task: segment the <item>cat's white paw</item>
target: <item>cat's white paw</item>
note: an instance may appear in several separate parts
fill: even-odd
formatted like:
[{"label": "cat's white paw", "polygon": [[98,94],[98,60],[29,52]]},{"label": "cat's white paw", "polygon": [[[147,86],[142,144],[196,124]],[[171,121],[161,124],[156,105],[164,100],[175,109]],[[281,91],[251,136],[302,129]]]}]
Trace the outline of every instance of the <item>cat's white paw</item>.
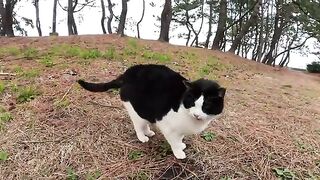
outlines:
[{"label": "cat's white paw", "polygon": [[146,136],[151,137],[155,135],[155,132],[151,130],[150,130],[146,132]]},{"label": "cat's white paw", "polygon": [[144,135],[142,136],[138,136],[139,142],[140,140],[143,144],[144,143],[149,141],[149,138],[146,136]]},{"label": "cat's white paw", "polygon": [[174,151],[174,156],[178,159],[185,159],[186,158],[186,154],[181,150],[176,150],[178,151]]},{"label": "cat's white paw", "polygon": [[186,144],[185,143],[181,143],[181,147],[183,151],[186,147]]}]

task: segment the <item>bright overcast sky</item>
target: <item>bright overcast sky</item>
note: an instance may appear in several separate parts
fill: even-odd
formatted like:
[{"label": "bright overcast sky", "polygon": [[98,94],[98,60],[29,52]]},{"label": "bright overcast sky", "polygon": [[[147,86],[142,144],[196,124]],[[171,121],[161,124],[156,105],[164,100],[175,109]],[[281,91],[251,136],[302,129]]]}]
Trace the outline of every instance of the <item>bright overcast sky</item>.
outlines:
[{"label": "bright overcast sky", "polygon": [[[96,0],[95,8],[86,7],[81,11],[75,14],[75,18],[79,35],[88,34],[102,34],[102,29],[100,24],[101,14],[100,1]],[[157,39],[159,35],[159,28],[160,22],[156,21],[156,16],[160,16],[162,9],[161,5],[164,4],[164,0],[160,1],[158,0],[155,7],[151,7],[149,4],[153,0],[146,0],[146,9],[145,16],[140,26],[140,34],[142,39]],[[135,23],[140,19],[142,11],[142,0],[130,0],[128,3],[128,9],[126,26],[127,30],[124,32],[129,36],[137,37]],[[51,31],[52,21],[52,14],[53,0],[40,0],[40,19],[43,36],[48,36]],[[307,55],[293,54],[292,52],[289,67],[305,68],[307,64],[317,59],[317,57],[313,55]],[[26,3],[20,2],[16,8],[18,16],[33,19],[35,25],[35,7],[29,2]],[[68,35],[67,22],[67,13],[61,9],[58,4],[57,13],[57,32],[62,36]],[[169,35],[171,36],[170,43],[180,45],[185,45],[186,40],[181,38],[179,39],[177,36],[178,29]],[[114,14],[120,15],[121,9],[121,0],[113,0],[111,1],[117,4],[114,9]],[[25,27],[28,33],[28,36],[38,36],[36,28]],[[202,36],[200,36],[200,42],[205,42],[205,33],[208,28],[206,21],[203,27]],[[68,0],[60,0],[63,7],[66,6]],[[308,44],[312,50],[312,39]],[[113,27],[117,26],[117,22],[113,22]],[[109,16],[108,11],[106,7],[106,15]],[[85,0],[79,0],[80,3]],[[107,1],[105,0],[105,5],[107,5]],[[213,39],[214,35],[210,38]],[[132,25],[132,27],[128,26]]]}]

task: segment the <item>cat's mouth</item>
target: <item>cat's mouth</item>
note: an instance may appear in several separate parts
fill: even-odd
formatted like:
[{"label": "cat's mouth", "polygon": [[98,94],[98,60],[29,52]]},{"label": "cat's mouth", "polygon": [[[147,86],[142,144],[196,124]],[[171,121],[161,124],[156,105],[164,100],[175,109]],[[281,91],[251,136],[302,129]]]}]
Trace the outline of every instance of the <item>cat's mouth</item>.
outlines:
[{"label": "cat's mouth", "polygon": [[202,116],[193,114],[192,116],[197,120],[201,121],[207,119],[203,117]]}]

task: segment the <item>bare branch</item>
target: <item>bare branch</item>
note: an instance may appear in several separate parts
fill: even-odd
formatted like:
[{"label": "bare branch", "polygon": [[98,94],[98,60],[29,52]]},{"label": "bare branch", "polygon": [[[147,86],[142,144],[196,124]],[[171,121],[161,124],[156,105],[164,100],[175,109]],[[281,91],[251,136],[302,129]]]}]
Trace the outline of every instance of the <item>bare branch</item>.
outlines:
[{"label": "bare branch", "polygon": [[274,58],[275,59],[281,55],[287,52],[301,47],[305,44],[307,40],[313,37],[314,36],[309,36],[309,37],[305,39],[302,43],[294,47],[291,47],[276,55]]},{"label": "bare branch", "polygon": [[65,10],[63,11],[69,11],[63,7],[62,6],[60,3],[60,1],[58,0],[58,3],[61,9]]},{"label": "bare branch", "polygon": [[85,7],[94,2],[94,0],[90,1],[86,2],[88,3],[82,4],[81,3],[82,7],[77,10],[74,10],[74,12],[79,12],[80,11]]},{"label": "bare branch", "polygon": [[304,10],[300,3],[296,1],[292,1],[292,3],[296,5],[302,12],[310,18],[313,19],[319,23],[320,23],[320,19],[317,19],[309,14],[308,12]]}]

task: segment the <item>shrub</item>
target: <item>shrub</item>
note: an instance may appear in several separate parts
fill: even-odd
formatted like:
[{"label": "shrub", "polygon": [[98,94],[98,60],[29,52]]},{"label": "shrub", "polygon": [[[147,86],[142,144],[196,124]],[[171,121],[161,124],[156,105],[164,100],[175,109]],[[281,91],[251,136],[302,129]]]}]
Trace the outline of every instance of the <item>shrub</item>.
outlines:
[{"label": "shrub", "polygon": [[312,63],[307,65],[307,71],[311,73],[320,73],[320,61],[316,62],[318,61],[316,61],[312,62]]}]

